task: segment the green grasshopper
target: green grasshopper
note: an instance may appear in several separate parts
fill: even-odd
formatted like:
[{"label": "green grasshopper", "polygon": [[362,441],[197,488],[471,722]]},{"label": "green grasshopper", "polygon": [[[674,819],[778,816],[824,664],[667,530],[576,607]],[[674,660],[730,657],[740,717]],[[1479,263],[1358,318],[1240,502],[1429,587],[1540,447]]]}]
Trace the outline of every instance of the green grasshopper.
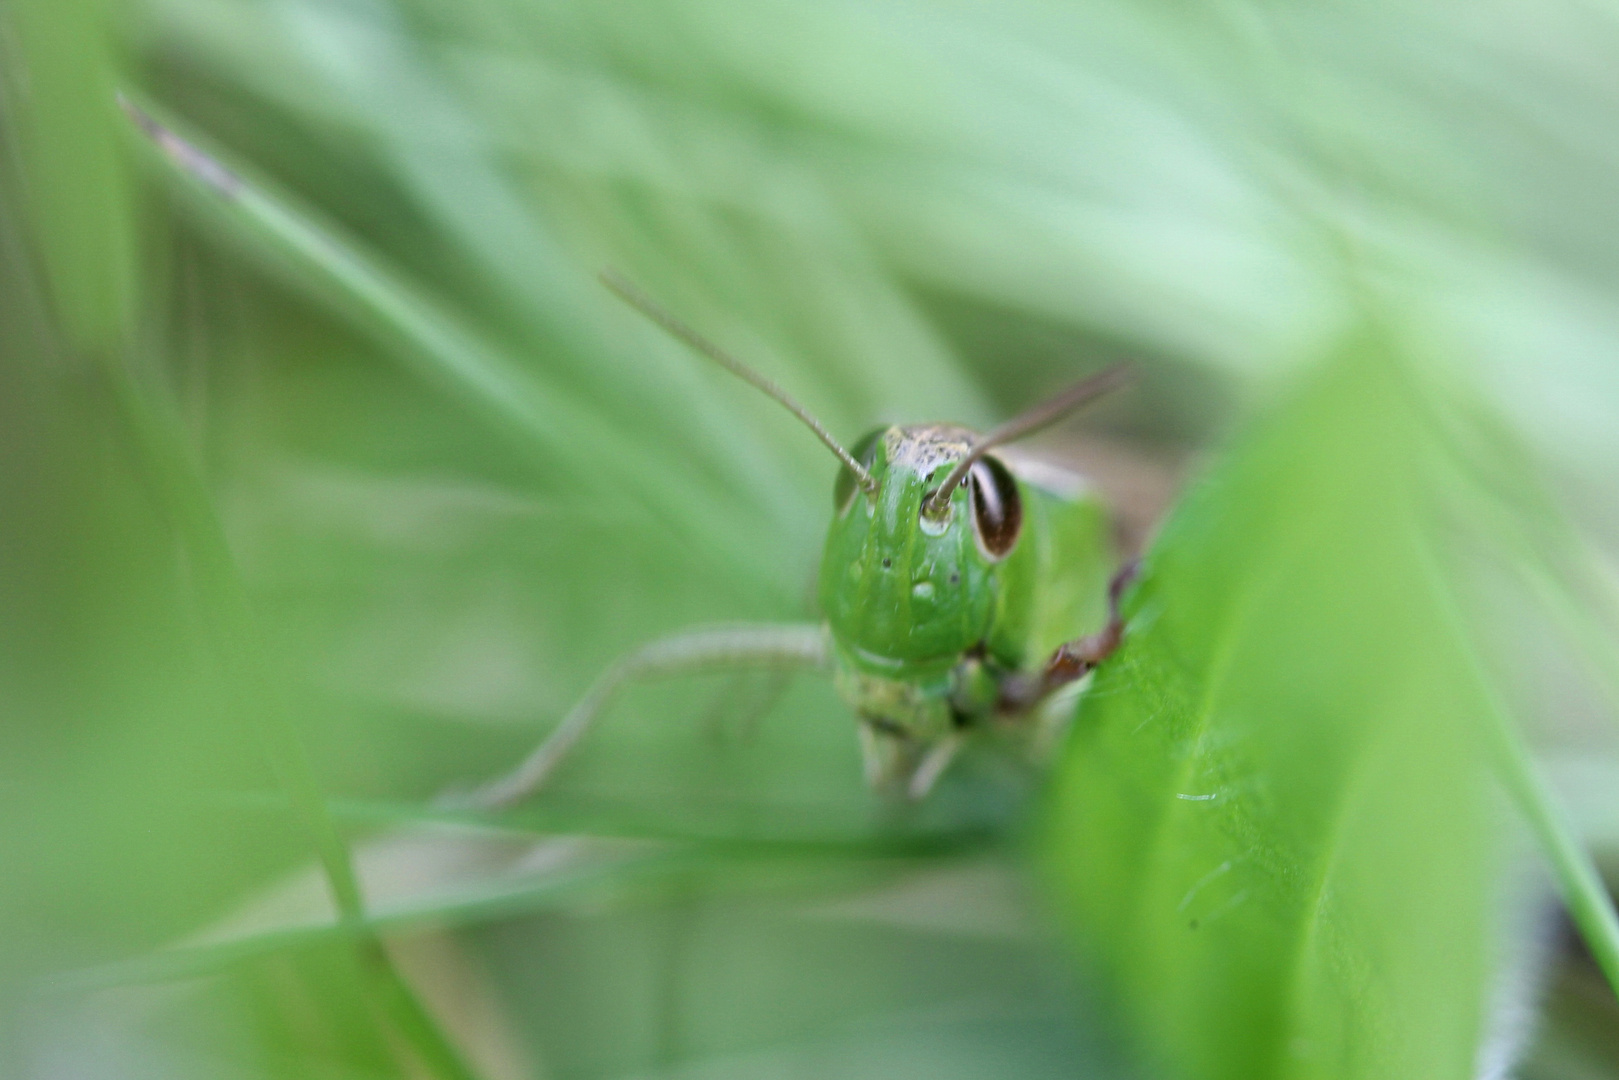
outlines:
[{"label": "green grasshopper", "polygon": [[867,778],[875,788],[925,797],[969,734],[993,724],[1023,723],[1113,652],[1122,637],[1119,596],[1133,574],[1133,563],[1115,574],[1107,590],[1107,621],[1095,634],[1081,634],[1100,594],[1106,555],[1106,517],[1097,498],[1072,474],[1033,462],[1007,463],[989,452],[1033,432],[1127,380],[1127,369],[1114,366],[1088,378],[981,437],[959,426],[938,423],[878,428],[847,449],[785,391],[683,323],[610,270],[601,278],[615,293],[677,338],[782,404],[808,426],[841,461],[818,583],[825,624],[698,628],[647,644],[606,671],[542,743],[513,772],[476,792],[472,801],[486,807],[510,806],[537,791],[603,712],[617,690],[631,680],[725,667],[829,668],[840,696],[857,717]]}]

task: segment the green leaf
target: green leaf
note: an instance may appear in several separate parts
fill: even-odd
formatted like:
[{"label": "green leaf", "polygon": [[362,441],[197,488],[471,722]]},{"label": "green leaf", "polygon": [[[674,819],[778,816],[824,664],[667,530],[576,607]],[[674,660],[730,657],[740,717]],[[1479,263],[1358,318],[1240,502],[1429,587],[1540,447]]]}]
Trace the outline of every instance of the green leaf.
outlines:
[{"label": "green leaf", "polygon": [[1468,1077],[1473,1073],[1494,961],[1499,812],[1489,780],[1488,697],[1434,560],[1437,497],[1447,453],[1431,428],[1429,395],[1383,339],[1368,335],[1312,375],[1307,385],[1199,485],[1167,526],[1130,601],[1127,643],[1084,700],[1056,783],[1045,835],[1047,857],[1071,924],[1116,988],[1118,1006],[1142,1044],[1177,1075],[1196,1077]]}]

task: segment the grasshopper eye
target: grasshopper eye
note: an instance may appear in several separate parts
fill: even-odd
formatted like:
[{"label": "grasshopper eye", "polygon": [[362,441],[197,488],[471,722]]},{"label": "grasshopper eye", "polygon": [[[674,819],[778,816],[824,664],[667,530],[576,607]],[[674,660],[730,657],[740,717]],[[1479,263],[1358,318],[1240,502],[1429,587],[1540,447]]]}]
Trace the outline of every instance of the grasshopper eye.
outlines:
[{"label": "grasshopper eye", "polygon": [[[846,466],[841,466],[834,488],[834,504],[837,513],[841,514],[849,508],[858,489],[858,485],[854,472]],[[849,454],[869,471],[872,465],[876,450],[885,429],[877,428],[868,433],[854,444]]]},{"label": "grasshopper eye", "polygon": [[981,548],[992,559],[1004,558],[1013,548],[1020,534],[1022,519],[1021,499],[1015,480],[1003,464],[995,457],[986,455],[971,467],[969,474],[974,527]]}]

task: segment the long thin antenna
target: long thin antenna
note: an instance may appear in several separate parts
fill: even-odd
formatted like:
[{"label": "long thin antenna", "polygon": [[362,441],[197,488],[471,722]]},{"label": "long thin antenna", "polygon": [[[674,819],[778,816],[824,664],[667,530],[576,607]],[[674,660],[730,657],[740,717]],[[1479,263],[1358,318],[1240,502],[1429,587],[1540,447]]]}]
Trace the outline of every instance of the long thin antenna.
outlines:
[{"label": "long thin antenna", "polygon": [[609,268],[600,272],[599,279],[613,292],[673,336],[780,403],[807,425],[856,477],[860,487],[869,496],[875,496],[878,484],[871,475],[827,430],[824,425],[778,385],[731,355],[662,307],[616,271]]},{"label": "long thin antenna", "polygon": [[950,497],[972,466],[994,447],[1015,441],[1048,425],[1075,409],[1130,382],[1135,375],[1127,364],[1118,364],[1091,375],[1049,399],[1000,425],[974,442],[968,454],[960,460],[930,498],[923,510],[931,516],[941,515],[949,504]]}]

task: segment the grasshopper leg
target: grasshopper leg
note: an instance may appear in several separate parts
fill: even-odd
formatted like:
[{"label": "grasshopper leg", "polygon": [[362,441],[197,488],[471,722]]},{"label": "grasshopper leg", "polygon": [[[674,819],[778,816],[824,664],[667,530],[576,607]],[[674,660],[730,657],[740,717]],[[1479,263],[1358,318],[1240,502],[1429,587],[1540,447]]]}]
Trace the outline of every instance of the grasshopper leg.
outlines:
[{"label": "grasshopper leg", "polygon": [[952,732],[930,747],[906,784],[906,795],[910,800],[919,801],[926,797],[953,760],[963,744],[963,735],[959,732]]},{"label": "grasshopper leg", "polygon": [[727,667],[815,668],[827,666],[829,651],[825,627],[811,624],[763,624],[695,629],[648,643],[616,663],[600,676],[568,714],[513,771],[475,790],[460,803],[486,809],[500,809],[520,803],[541,788],[564,758],[603,713],[616,691],[627,683],[643,679],[692,673]]},{"label": "grasshopper leg", "polygon": [[753,736],[761,720],[770,713],[792,682],[795,671],[788,667],[773,668],[767,671],[767,681],[761,684],[749,679],[748,673],[739,671],[715,697],[706,711],[702,721],[704,728],[713,735],[718,736],[727,732],[739,741],[745,741]]},{"label": "grasshopper leg", "polygon": [[1138,561],[1133,559],[1122,565],[1110,581],[1108,593],[1108,620],[1101,631],[1063,643],[1055,650],[1038,673],[1008,680],[1003,684],[997,708],[1002,714],[1020,715],[1034,708],[1053,692],[1083,677],[1114,652],[1122,641],[1124,624],[1119,607],[1123,592],[1135,580],[1139,567]]}]

